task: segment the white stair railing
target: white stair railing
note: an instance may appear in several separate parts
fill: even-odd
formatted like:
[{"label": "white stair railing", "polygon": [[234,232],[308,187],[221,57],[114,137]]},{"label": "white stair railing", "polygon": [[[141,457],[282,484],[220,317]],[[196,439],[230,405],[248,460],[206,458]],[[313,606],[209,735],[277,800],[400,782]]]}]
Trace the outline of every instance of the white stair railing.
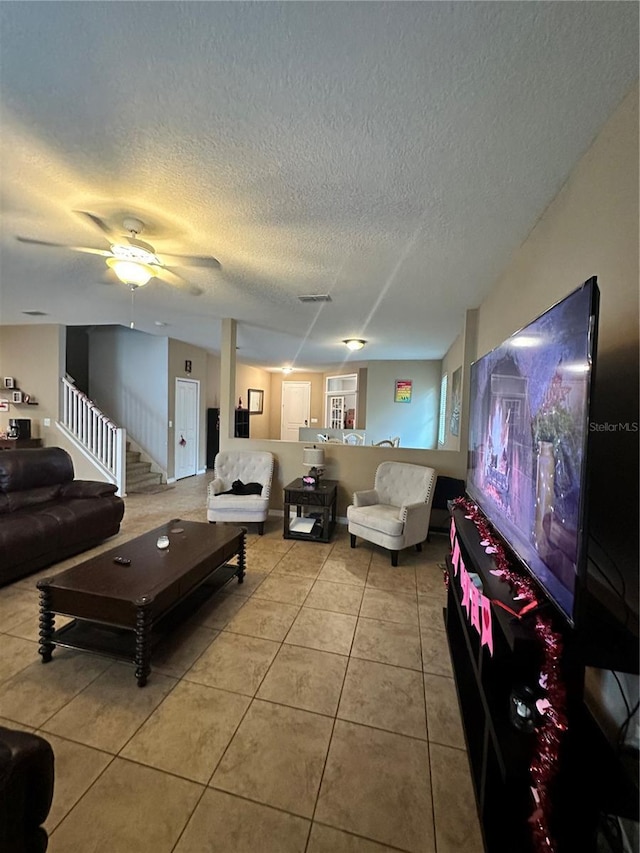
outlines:
[{"label": "white stair railing", "polygon": [[126,430],[119,427],[98,409],[93,401],[63,377],[63,392],[62,425],[68,430],[82,447],[105,472],[118,487],[118,494],[125,495]]}]

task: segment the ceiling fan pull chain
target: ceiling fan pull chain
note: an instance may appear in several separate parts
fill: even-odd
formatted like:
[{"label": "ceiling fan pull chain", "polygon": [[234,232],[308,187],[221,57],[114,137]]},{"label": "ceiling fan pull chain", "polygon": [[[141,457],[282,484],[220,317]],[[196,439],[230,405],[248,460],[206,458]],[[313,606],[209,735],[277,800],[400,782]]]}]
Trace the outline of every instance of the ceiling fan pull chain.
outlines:
[{"label": "ceiling fan pull chain", "polygon": [[136,288],[132,286],[130,287],[131,295],[131,311],[130,328],[133,329],[135,328],[134,319],[134,296]]}]

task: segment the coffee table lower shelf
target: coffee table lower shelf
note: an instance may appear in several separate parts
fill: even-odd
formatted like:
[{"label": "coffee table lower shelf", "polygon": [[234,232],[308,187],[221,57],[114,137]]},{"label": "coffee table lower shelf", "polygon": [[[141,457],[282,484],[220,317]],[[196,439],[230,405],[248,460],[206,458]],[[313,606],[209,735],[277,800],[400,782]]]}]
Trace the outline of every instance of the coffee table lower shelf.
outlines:
[{"label": "coffee table lower shelf", "polygon": [[[129,663],[137,664],[136,649],[136,633],[135,629],[74,617],[73,621],[54,631],[49,641],[56,646],[83,651]],[[191,616],[225,584],[238,574],[238,566],[226,565],[217,569],[213,580],[199,586],[151,625],[148,643],[151,652],[181,623]]]}]

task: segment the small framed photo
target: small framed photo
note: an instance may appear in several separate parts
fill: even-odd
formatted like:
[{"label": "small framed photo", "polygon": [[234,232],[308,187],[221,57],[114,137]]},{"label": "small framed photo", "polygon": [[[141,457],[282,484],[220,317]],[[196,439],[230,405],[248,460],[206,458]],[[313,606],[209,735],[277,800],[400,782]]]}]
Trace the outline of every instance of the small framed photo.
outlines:
[{"label": "small framed photo", "polygon": [[15,379],[12,377],[4,377],[4,388],[8,389],[12,389],[15,388]]},{"label": "small framed photo", "polygon": [[262,414],[263,412],[264,391],[256,389],[248,389],[248,408],[250,414]]},{"label": "small framed photo", "polygon": [[12,393],[12,402],[15,404],[19,404],[23,402],[23,396],[22,391],[18,390],[14,390]]},{"label": "small framed photo", "polygon": [[0,412],[8,412],[10,407],[9,406],[9,401],[6,399],[0,399]]},{"label": "small framed photo", "polygon": [[396,380],[395,385],[395,389],[394,402],[399,403],[410,403],[412,395],[412,380]]}]

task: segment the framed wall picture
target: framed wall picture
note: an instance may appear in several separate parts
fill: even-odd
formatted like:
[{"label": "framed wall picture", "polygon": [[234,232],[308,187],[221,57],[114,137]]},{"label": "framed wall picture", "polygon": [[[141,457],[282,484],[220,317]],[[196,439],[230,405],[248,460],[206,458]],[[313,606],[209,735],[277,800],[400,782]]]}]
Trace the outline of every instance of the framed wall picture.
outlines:
[{"label": "framed wall picture", "polygon": [[8,412],[10,407],[9,406],[9,401],[6,399],[0,399],[0,412]]},{"label": "framed wall picture", "polygon": [[8,389],[12,389],[15,388],[15,379],[12,377],[4,377],[4,388]]},{"label": "framed wall picture", "polygon": [[15,404],[19,404],[23,402],[23,396],[22,391],[18,390],[13,390],[12,395],[12,402]]},{"label": "framed wall picture", "polygon": [[263,407],[264,391],[257,389],[248,389],[248,408],[250,414],[263,414]]},{"label": "framed wall picture", "polygon": [[395,389],[394,402],[399,403],[410,403],[412,395],[412,380],[396,380],[395,385]]}]

